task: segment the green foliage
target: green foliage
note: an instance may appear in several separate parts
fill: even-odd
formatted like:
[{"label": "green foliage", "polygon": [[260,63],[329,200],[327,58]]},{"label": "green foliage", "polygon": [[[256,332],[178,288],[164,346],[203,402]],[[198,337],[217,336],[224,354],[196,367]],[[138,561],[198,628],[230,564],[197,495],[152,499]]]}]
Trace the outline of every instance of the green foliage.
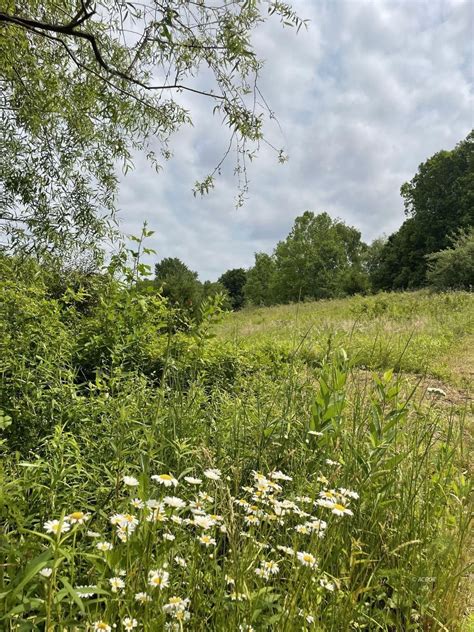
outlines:
[{"label": "green foliage", "polygon": [[474,285],[474,226],[468,231],[461,231],[456,237],[452,239],[452,247],[428,255],[428,268],[427,279],[431,286],[438,290],[457,289],[472,289]]},{"label": "green foliage", "polygon": [[247,272],[246,284],[243,289],[245,299],[247,304],[259,306],[266,306],[270,305],[274,302],[273,295],[273,284],[276,270],[274,257],[264,253],[256,253],[254,266]]},{"label": "green foliage", "polygon": [[237,310],[243,306],[244,300],[243,289],[246,282],[246,271],[242,268],[227,270],[224,274],[219,277],[218,282],[222,284],[227,291],[231,301],[232,309]]},{"label": "green foliage", "polygon": [[250,301],[255,304],[268,304],[269,298],[273,304],[334,297],[359,292],[367,289],[368,283],[362,264],[362,256],[366,247],[360,240],[360,234],[356,229],[347,226],[342,222],[332,220],[327,213],[315,215],[307,210],[302,216],[296,218],[293,228],[286,240],[278,243],[273,254],[274,272],[270,260],[260,255],[256,262],[259,267],[253,272],[249,272],[249,286],[246,292]]},{"label": "green foliage", "polygon": [[[62,0],[6,0],[1,11],[2,37],[0,41],[1,77],[4,101],[1,121],[3,146],[1,170],[2,204],[0,208],[1,225],[14,249],[25,245],[37,249],[61,247],[66,251],[79,239],[82,246],[93,243],[111,227],[106,220],[114,212],[118,180],[115,166],[121,165],[125,173],[133,167],[132,157],[136,150],[143,150],[155,168],[170,155],[168,138],[183,125],[192,123],[190,116],[177,95],[184,90],[206,98],[229,130],[236,153],[246,153],[261,140],[265,111],[255,110],[250,84],[257,95],[260,61],[253,50],[251,36],[255,28],[275,14],[285,24],[300,28],[303,23],[285,2],[192,3],[171,0],[164,4],[156,0],[146,3]],[[206,68],[209,91],[198,91],[194,79],[202,67]],[[202,192],[212,187],[214,172],[195,187]]]},{"label": "green foliage", "polygon": [[474,132],[472,132],[451,151],[440,151],[419,166],[417,173],[411,181],[404,184],[400,189],[405,203],[406,214],[410,216],[397,232],[390,236],[377,258],[377,264],[372,270],[372,282],[376,290],[418,288],[427,284],[427,255],[447,248],[453,235],[460,230],[469,230],[474,224]]}]

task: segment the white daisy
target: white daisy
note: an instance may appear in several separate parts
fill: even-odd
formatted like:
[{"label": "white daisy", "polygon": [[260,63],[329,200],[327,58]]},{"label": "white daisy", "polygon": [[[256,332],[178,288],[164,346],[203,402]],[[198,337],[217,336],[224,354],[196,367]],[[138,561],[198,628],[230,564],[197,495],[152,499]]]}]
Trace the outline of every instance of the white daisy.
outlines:
[{"label": "white daisy", "polygon": [[175,488],[178,484],[177,480],[173,475],[169,474],[160,474],[158,475],[153,475],[152,474],[151,479],[158,483],[163,485],[166,487],[170,487],[174,486]]},{"label": "white daisy", "polygon": [[123,589],[125,586],[124,580],[119,577],[113,577],[109,579],[109,584],[110,582],[112,592],[116,593]]},{"label": "white daisy", "polygon": [[165,504],[171,507],[180,509],[186,507],[186,502],[180,498],[175,496],[167,496],[163,498],[164,505]]},{"label": "white daisy", "polygon": [[208,469],[207,469],[203,472],[204,476],[208,478],[208,479],[215,480],[215,481],[220,480],[221,476],[221,471],[218,469],[214,468],[210,468]]},{"label": "white daisy", "polygon": [[311,554],[307,552],[302,551],[298,551],[296,555],[299,562],[303,565],[312,568],[316,568],[317,566],[317,561],[315,557]]},{"label": "white daisy", "polygon": [[202,479],[191,476],[185,476],[184,479],[187,483],[194,485],[198,485],[202,483]]},{"label": "white daisy", "polygon": [[122,478],[124,485],[131,487],[135,487],[139,485],[139,482],[135,477],[131,476],[124,475]]},{"label": "white daisy", "polygon": [[169,585],[169,573],[163,569],[159,569],[157,570],[153,570],[149,572],[148,579],[148,584],[153,588],[157,588],[163,589]]},{"label": "white daisy", "polygon": [[70,530],[70,524],[65,520],[48,520],[43,526],[44,530],[48,533],[52,533],[56,535],[66,532]]}]

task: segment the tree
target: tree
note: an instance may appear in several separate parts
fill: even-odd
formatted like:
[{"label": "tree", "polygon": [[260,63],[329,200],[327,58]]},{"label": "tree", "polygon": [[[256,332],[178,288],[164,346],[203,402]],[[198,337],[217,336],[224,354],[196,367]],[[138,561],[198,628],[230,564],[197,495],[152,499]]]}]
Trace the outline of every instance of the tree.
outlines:
[{"label": "tree", "polygon": [[427,281],[427,255],[445,249],[450,245],[452,236],[462,229],[469,230],[474,224],[474,130],[451,151],[440,151],[419,166],[418,171],[410,182],[405,183],[401,188],[401,194],[404,199],[405,211],[408,217],[397,232],[390,236],[379,257],[379,266],[373,276],[376,289],[400,289],[415,288],[425,285]]},{"label": "tree", "polygon": [[278,243],[274,253],[276,269],[275,280],[275,299],[279,302],[287,302],[308,299],[332,298],[364,289],[354,287],[358,275],[363,276],[362,261],[362,253],[366,246],[361,241],[360,232],[340,221],[332,220],[326,212],[317,215],[307,210],[302,216],[296,218],[294,225],[287,239]]},{"label": "tree", "polygon": [[162,295],[169,299],[172,305],[182,308],[190,314],[195,314],[202,297],[202,286],[198,279],[198,272],[191,271],[179,258],[165,258],[155,265],[155,284],[162,289]]},{"label": "tree", "polygon": [[266,253],[255,253],[255,265],[247,271],[246,283],[243,289],[245,300],[248,304],[259,306],[266,306],[274,303],[273,296],[273,287],[274,277],[276,270],[274,258]]},{"label": "tree", "polygon": [[474,227],[467,231],[461,231],[457,236],[452,239],[452,246],[441,251],[427,255],[428,265],[427,279],[431,286],[439,290],[454,289],[464,289],[469,290],[474,287]]},{"label": "tree", "polygon": [[[157,169],[160,160],[169,157],[168,138],[182,125],[192,121],[180,93],[196,94],[210,100],[215,112],[230,129],[229,152],[233,147],[242,158],[241,167],[261,140],[265,110],[258,109],[258,75],[261,65],[252,46],[251,34],[268,16],[277,15],[282,22],[300,27],[303,23],[286,3],[279,0],[230,0],[225,2],[169,0],[150,0],[146,2],[95,0],[4,0],[0,14],[2,33],[0,43],[2,98],[1,118],[2,144],[0,224],[6,240],[3,246],[67,247],[71,240],[86,245],[103,235],[113,214],[117,184],[116,166],[121,164],[125,172],[132,166],[133,151],[144,150]],[[196,185],[196,193],[211,189],[215,172]],[[209,87],[195,80],[201,71]]]},{"label": "tree", "polygon": [[237,310],[243,306],[244,300],[243,288],[246,282],[246,272],[243,268],[231,269],[225,272],[217,281],[222,284],[227,291],[231,301],[232,309]]}]

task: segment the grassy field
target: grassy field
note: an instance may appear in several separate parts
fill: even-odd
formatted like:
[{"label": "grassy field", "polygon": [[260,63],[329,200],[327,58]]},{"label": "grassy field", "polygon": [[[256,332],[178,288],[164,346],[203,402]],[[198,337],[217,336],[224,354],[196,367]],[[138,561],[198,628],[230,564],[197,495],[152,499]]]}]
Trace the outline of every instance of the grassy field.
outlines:
[{"label": "grassy field", "polygon": [[[119,346],[113,355],[114,363],[106,374],[103,361],[96,383],[78,384],[76,370],[54,363],[60,346],[78,339],[70,358],[76,359],[99,340],[106,320],[101,312],[72,319],[58,310],[58,320],[48,335],[58,336],[62,320],[67,318],[66,338],[54,348],[44,345],[41,361],[29,365],[21,358],[21,378],[28,369],[30,388],[27,403],[18,398],[17,409],[41,417],[42,439],[26,455],[4,446],[0,474],[3,536],[0,542],[0,593],[2,630],[110,630],[274,631],[469,631],[470,455],[472,449],[472,408],[468,389],[472,377],[473,296],[466,293],[386,295],[246,311],[225,316],[216,324],[211,311],[205,324],[185,335],[182,331],[162,339],[135,324],[143,370],[119,356]],[[13,362],[32,347],[20,352],[18,310],[11,309],[10,341],[18,340],[9,367],[4,359],[4,385],[10,385]],[[120,353],[128,354],[134,343],[129,319],[120,338]],[[121,322],[116,301],[110,311],[115,333]],[[46,387],[39,383],[49,353]],[[133,302],[125,302],[124,313],[131,315]],[[0,418],[0,425],[8,430],[8,416]],[[147,366],[162,366],[159,376]]]},{"label": "grassy field", "polygon": [[382,293],[372,297],[357,297],[267,308],[247,309],[227,316],[218,329],[218,336],[248,348],[261,347],[277,347],[317,362],[326,352],[328,345],[341,346],[351,355],[353,364],[362,368],[378,369],[393,368],[397,371],[427,375],[457,386],[469,387],[474,377],[474,296],[463,292],[436,294],[418,291],[410,293],[388,294]]}]

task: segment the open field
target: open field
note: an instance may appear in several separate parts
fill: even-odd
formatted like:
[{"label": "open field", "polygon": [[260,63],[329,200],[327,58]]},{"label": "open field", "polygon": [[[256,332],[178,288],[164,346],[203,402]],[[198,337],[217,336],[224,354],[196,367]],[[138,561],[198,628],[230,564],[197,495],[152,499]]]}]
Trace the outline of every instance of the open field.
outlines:
[{"label": "open field", "polygon": [[[151,305],[133,321],[135,297],[121,294],[83,316],[30,292],[23,311],[6,310],[4,336],[17,351],[2,361],[3,388],[15,402],[1,420],[6,433],[29,414],[38,427],[34,445],[22,454],[3,443],[0,593],[3,603],[0,618],[4,630],[141,630],[244,631],[449,630],[469,630],[470,470],[473,425],[469,385],[472,375],[473,298],[471,294],[401,294],[241,311],[214,323],[213,311],[199,328],[170,336],[158,333]],[[56,320],[34,332],[35,337],[55,337],[55,345],[40,344],[31,358],[31,339],[22,342],[19,319],[54,312]],[[113,361],[106,365],[103,344],[107,324],[106,312],[116,338],[106,337]],[[88,382],[78,380],[78,366],[89,369]],[[62,361],[69,341],[78,341]],[[143,319],[149,317],[154,327],[146,329]]]}]

